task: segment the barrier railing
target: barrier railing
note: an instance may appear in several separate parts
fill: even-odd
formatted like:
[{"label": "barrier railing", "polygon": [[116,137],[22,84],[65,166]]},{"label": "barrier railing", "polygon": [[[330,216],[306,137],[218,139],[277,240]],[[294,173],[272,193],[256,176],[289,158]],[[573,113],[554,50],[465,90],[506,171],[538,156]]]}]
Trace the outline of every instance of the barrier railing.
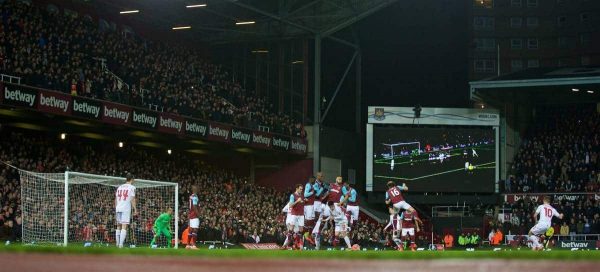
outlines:
[{"label": "barrier railing", "polygon": [[5,82],[11,83],[14,84],[21,84],[21,77],[13,76],[4,74],[0,74],[0,81]]}]

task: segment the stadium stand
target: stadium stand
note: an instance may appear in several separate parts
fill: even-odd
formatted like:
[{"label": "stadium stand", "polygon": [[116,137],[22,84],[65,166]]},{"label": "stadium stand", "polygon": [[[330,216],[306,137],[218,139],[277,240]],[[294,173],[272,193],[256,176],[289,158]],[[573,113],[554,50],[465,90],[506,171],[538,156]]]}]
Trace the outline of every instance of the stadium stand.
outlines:
[{"label": "stadium stand", "polygon": [[167,112],[256,129],[260,126],[268,127],[273,132],[289,135],[304,136],[302,125],[294,121],[288,116],[274,111],[272,104],[232,81],[223,67],[208,62],[189,48],[150,41],[101,27],[89,17],[81,16],[77,17],[20,1],[4,1],[0,6],[0,11],[2,18],[0,44],[0,68],[4,74],[21,77],[22,84],[59,91],[75,95],[89,97]]},{"label": "stadium stand", "polygon": [[539,118],[534,122],[534,126],[515,157],[512,168],[512,175],[507,184],[505,191],[509,193],[568,192],[596,192],[599,188],[600,176],[598,172],[600,168],[600,136],[598,132],[600,128],[600,116],[592,106],[586,107],[569,107],[551,108],[539,113]]}]

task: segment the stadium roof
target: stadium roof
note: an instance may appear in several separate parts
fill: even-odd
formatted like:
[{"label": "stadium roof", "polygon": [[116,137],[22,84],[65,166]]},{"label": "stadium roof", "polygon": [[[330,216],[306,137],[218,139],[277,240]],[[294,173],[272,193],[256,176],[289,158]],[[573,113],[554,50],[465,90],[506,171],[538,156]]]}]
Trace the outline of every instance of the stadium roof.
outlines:
[{"label": "stadium roof", "polygon": [[487,102],[518,102],[520,101],[540,103],[573,103],[596,102],[600,101],[600,67],[562,67],[560,68],[534,68],[496,77],[478,81],[470,82],[470,96],[472,101]]},{"label": "stadium roof", "polygon": [[396,1],[396,0],[262,0],[185,0],[165,1],[151,0],[147,1],[127,0],[114,0],[110,1],[92,1],[91,4],[98,10],[112,14],[117,14],[124,11],[136,10],[140,12],[128,14],[128,18],[158,29],[170,29],[176,26],[191,26],[187,33],[205,42],[214,43],[248,41],[261,41],[273,39],[281,39],[301,37],[313,37],[317,35],[330,38],[349,45],[355,45],[345,39],[334,37],[333,34],[347,27]]}]

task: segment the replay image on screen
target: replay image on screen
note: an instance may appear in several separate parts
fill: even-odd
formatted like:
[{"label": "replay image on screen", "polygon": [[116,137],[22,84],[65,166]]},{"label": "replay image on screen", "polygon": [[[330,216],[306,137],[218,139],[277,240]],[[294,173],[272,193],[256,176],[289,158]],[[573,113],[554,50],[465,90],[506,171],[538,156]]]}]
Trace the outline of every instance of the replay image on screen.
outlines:
[{"label": "replay image on screen", "polygon": [[399,184],[406,183],[410,191],[425,192],[493,192],[495,186],[496,156],[496,142],[494,127],[451,126],[433,127],[395,126],[375,126],[373,128],[373,191],[385,191],[387,181],[392,180]]}]

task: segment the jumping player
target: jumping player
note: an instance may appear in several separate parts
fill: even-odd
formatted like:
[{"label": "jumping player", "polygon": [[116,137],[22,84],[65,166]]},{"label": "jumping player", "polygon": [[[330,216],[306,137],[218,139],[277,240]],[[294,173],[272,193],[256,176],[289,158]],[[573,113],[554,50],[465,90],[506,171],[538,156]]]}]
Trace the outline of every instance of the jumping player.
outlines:
[{"label": "jumping player", "polygon": [[186,249],[197,249],[196,245],[197,233],[199,226],[199,217],[198,219],[199,211],[199,199],[197,195],[198,191],[198,187],[194,184],[192,187],[192,193],[189,198],[189,209],[188,213],[189,221],[189,227],[190,229]]},{"label": "jumping player", "polygon": [[[551,226],[551,221],[553,217],[563,218],[563,214],[558,212],[557,210],[550,205],[551,200],[549,196],[544,196],[543,200],[543,204],[538,206],[535,212],[534,217],[534,221],[537,223],[529,230],[529,241],[531,241],[531,246],[533,250],[540,250],[544,248],[539,241],[538,235],[544,235]],[[538,214],[539,216],[539,222],[538,219]]]},{"label": "jumping player", "polygon": [[117,230],[116,231],[116,245],[118,248],[122,248],[127,234],[127,228],[130,223],[131,219],[131,211],[133,207],[134,215],[138,214],[137,213],[136,203],[135,196],[135,192],[136,188],[133,186],[134,180],[132,174],[127,174],[126,179],[126,183],[121,185],[118,187],[115,195],[116,197],[115,201]]},{"label": "jumping player", "polygon": [[420,225],[422,225],[422,221],[420,220],[416,211],[406,210],[402,215],[402,240],[408,242],[406,241],[410,240],[410,246],[411,251],[416,251],[415,236],[415,227],[417,232],[421,231],[420,230]]},{"label": "jumping player", "polygon": [[154,236],[151,242],[151,247],[155,248],[155,242],[158,237],[162,234],[166,237],[167,243],[167,247],[170,248],[171,246],[171,222],[172,218],[173,210],[172,208],[168,208],[166,212],[161,214],[155,221],[153,226]]},{"label": "jumping player", "polygon": [[388,189],[386,193],[386,204],[388,205],[391,203],[394,208],[399,211],[402,210],[408,210],[414,213],[414,208],[405,201],[402,195],[401,191],[407,191],[408,187],[403,182],[402,186],[396,186],[393,181],[388,181],[387,185]]},{"label": "jumping player", "polygon": [[359,209],[358,202],[357,193],[355,189],[351,187],[349,183],[346,183],[342,188],[342,196],[340,200],[340,203],[348,205],[346,207],[348,213],[351,215],[350,220],[350,225],[354,230],[354,227],[358,221],[359,215]]},{"label": "jumping player", "polygon": [[351,249],[352,247],[348,234],[349,229],[347,215],[345,208],[339,205],[335,205],[335,201],[329,201],[327,204],[330,211],[330,216],[335,223],[335,228],[334,232],[336,237],[342,237],[346,244],[348,249]]},{"label": "jumping player", "polygon": [[[303,232],[304,222],[304,200],[302,196],[303,194],[303,184],[297,184],[295,188],[296,188],[294,193],[290,195],[289,204],[289,211],[288,215],[290,215],[288,222],[286,222],[288,230],[285,241],[282,247],[286,249],[293,237],[294,244],[300,244],[301,236],[302,235],[298,235]],[[297,226],[297,230],[295,229]]]}]

